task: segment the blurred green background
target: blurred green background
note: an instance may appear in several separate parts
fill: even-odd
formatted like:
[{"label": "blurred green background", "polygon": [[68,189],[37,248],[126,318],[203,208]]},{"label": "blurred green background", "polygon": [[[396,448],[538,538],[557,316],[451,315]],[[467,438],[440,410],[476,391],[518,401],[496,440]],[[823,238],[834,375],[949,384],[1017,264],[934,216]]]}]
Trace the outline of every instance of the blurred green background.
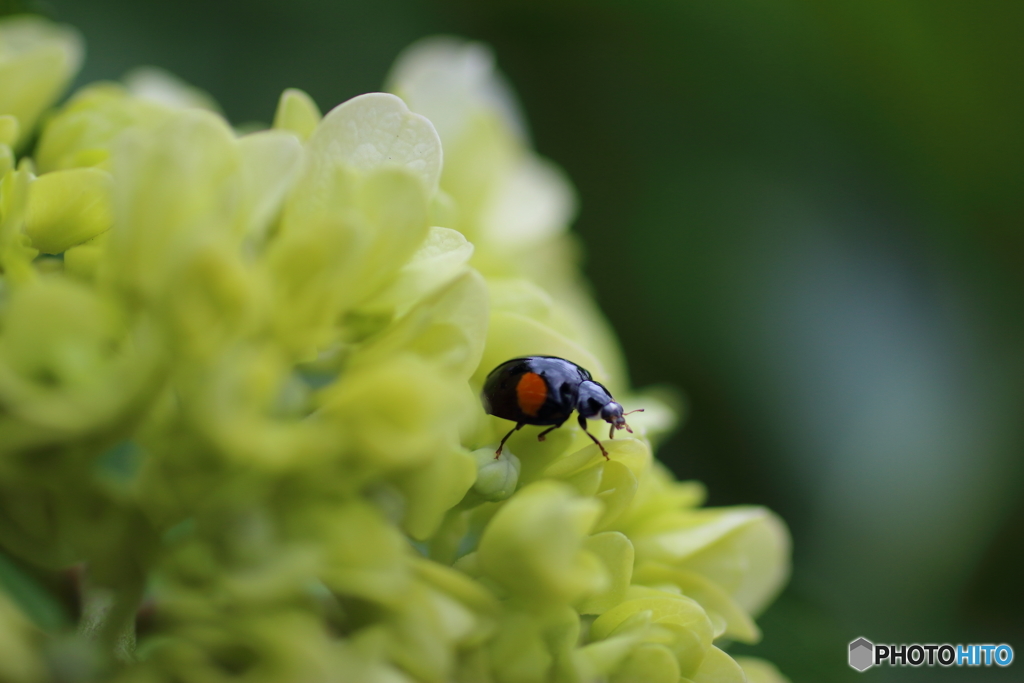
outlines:
[{"label": "blurred green background", "polygon": [[[666,383],[685,389],[690,407],[687,425],[660,453],[680,476],[707,482],[713,504],[763,503],[787,519],[796,541],[792,585],[761,620],[766,639],[749,651],[772,659],[796,682],[861,680],[846,664],[847,643],[860,635],[876,642],[1006,642],[1024,653],[1024,191],[1024,3],[943,0],[863,0],[853,3],[776,0],[491,1],[343,0],[46,0],[29,6],[81,29],[89,55],[78,83],[117,77],[138,64],[160,65],[215,95],[232,122],[269,121],[282,88],[303,87],[325,110],[355,94],[378,89],[394,56],[408,43],[430,33],[453,33],[488,42],[520,95],[539,151],[564,166],[580,191],[582,210],[575,227],[586,246],[586,270],[627,351],[635,385]],[[1006,669],[881,669],[862,674],[876,680],[1021,680],[1021,661]],[[26,4],[3,0],[0,11]]]}]

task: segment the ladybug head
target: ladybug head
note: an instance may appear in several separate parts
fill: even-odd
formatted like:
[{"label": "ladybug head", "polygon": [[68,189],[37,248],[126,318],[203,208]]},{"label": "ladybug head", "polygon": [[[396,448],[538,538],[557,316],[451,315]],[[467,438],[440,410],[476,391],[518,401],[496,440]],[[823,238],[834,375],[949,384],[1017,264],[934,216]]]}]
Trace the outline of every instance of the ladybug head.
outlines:
[{"label": "ladybug head", "polygon": [[609,438],[614,438],[614,434],[615,430],[626,429],[629,433],[633,433],[633,431],[626,422],[625,416],[633,412],[642,412],[644,409],[639,409],[625,413],[623,407],[615,401],[611,401],[604,406],[600,412],[600,417],[610,423]]},{"label": "ladybug head", "polygon": [[611,401],[602,407],[599,414],[601,418],[611,424],[616,429],[628,428],[625,420],[623,407],[615,401]]}]

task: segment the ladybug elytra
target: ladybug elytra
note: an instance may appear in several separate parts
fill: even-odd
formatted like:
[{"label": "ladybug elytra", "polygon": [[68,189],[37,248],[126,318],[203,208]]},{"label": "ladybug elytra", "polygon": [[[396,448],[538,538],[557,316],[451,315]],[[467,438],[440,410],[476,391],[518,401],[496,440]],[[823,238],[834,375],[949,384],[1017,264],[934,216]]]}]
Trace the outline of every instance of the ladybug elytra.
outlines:
[{"label": "ladybug elytra", "polygon": [[550,356],[529,356],[506,361],[490,372],[485,381],[482,396],[485,411],[489,414],[516,422],[516,426],[505,435],[498,446],[495,458],[499,457],[506,441],[513,433],[526,425],[551,426],[538,435],[538,440],[543,441],[548,433],[562,426],[574,411],[578,412],[578,423],[608,460],[608,454],[601,442],[587,430],[586,419],[602,419],[610,423],[609,438],[614,438],[615,430],[624,428],[632,434],[632,429],[627,425],[623,408],[603,385],[595,381],[587,370],[566,359]]}]

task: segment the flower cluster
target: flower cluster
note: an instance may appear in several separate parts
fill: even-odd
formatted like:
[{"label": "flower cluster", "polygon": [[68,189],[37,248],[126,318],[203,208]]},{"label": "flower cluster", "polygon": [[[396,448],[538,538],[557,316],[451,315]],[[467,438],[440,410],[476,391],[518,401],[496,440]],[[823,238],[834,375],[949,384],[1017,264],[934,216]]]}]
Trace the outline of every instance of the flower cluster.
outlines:
[{"label": "flower cluster", "polygon": [[[671,411],[652,396],[630,395],[617,344],[581,282],[567,226],[574,215],[574,193],[559,169],[533,152],[512,96],[481,46],[450,39],[427,40],[401,55],[384,92],[357,96],[324,115],[297,89],[283,93],[271,128],[243,133],[230,127],[207,96],[158,71],[138,71],[121,83],[90,84],[50,111],[76,71],[82,50],[73,30],[25,16],[0,24],[0,680],[24,683],[53,679],[156,682],[291,681],[474,683],[783,681],[769,663],[731,658],[721,647],[760,638],[753,617],[776,595],[788,572],[788,535],[779,520],[761,507],[701,509],[702,487],[677,481],[651,457],[651,442],[672,425]],[[626,403],[649,408],[633,422],[637,435],[606,442],[607,461],[577,426],[565,426],[540,444],[535,427],[516,432],[499,460],[493,450],[510,423],[484,414],[477,396],[488,370],[510,358],[534,353],[566,357],[587,368]]]}]

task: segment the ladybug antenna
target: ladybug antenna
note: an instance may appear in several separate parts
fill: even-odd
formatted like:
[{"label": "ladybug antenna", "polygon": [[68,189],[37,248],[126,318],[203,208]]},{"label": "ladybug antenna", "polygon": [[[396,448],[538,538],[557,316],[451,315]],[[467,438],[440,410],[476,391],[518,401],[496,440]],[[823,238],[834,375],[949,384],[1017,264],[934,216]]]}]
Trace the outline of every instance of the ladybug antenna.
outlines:
[{"label": "ladybug antenna", "polygon": [[[623,414],[620,419],[618,428],[624,428],[631,434],[635,433],[634,432],[625,420],[625,416],[637,412],[644,412],[644,408],[640,408],[624,413]],[[612,428],[609,433],[613,433],[616,425],[612,425]]]}]

